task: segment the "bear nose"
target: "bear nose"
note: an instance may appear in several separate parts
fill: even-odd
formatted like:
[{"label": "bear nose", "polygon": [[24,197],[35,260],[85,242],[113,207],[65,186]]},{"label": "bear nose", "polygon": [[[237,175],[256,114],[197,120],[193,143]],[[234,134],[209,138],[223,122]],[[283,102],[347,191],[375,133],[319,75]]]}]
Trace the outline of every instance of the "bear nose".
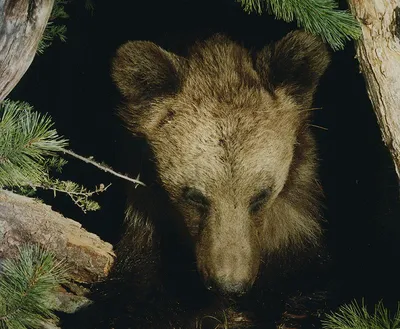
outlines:
[{"label": "bear nose", "polygon": [[248,292],[252,285],[250,281],[245,281],[233,282],[220,278],[218,279],[208,279],[205,283],[208,290],[219,293],[225,296],[234,298],[241,297]]}]

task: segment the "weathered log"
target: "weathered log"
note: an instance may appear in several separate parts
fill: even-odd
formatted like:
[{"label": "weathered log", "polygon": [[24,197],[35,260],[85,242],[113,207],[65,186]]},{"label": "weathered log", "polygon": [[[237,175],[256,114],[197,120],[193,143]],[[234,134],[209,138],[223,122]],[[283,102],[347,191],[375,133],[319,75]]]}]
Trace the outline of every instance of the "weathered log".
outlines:
[{"label": "weathered log", "polygon": [[36,53],[37,48],[51,13],[54,0],[0,0],[0,102],[7,96],[19,81],[29,67]]},{"label": "weathered log", "polygon": [[349,7],[360,23],[362,28],[362,37],[356,43],[356,52],[360,65],[360,69],[364,76],[367,88],[380,128],[383,140],[391,153],[395,166],[398,177],[400,178],[400,42],[400,2],[396,0],[348,0]]},{"label": "weathered log", "polygon": [[0,259],[12,257],[17,254],[19,246],[25,243],[38,244],[53,252],[57,259],[65,260],[68,267],[68,275],[73,281],[90,283],[104,279],[108,274],[115,257],[112,245],[101,240],[98,236],[83,229],[80,224],[52,210],[50,206],[44,204],[37,200],[12,193],[8,191],[0,190]]}]

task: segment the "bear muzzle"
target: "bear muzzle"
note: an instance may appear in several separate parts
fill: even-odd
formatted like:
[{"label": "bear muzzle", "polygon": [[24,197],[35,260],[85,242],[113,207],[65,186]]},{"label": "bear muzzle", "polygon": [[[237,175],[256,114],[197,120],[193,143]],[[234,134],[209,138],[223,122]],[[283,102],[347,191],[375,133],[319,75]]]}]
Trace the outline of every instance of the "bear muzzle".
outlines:
[{"label": "bear muzzle", "polygon": [[239,246],[231,246],[227,245],[218,247],[213,243],[209,241],[207,245],[215,245],[211,250],[201,247],[197,249],[197,266],[207,289],[221,295],[233,298],[243,296],[249,291],[256,279],[260,264],[260,256],[256,248],[249,243]]},{"label": "bear muzzle", "polygon": [[209,290],[228,297],[235,298],[241,297],[249,291],[252,286],[252,282],[247,280],[241,281],[230,281],[222,277],[220,278],[213,279],[208,279],[205,283],[206,288]]}]

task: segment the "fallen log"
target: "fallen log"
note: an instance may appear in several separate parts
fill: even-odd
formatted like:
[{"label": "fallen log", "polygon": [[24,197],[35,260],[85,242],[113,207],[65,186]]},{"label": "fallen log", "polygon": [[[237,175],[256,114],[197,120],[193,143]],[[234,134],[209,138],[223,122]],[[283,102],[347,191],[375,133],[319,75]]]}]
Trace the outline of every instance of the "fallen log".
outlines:
[{"label": "fallen log", "polygon": [[54,253],[55,257],[60,260],[65,260],[68,269],[68,275],[71,280],[80,283],[90,283],[99,281],[107,277],[115,258],[112,245],[101,240],[98,236],[83,229],[81,224],[54,211],[48,206],[35,199],[15,194],[8,191],[0,190],[0,259],[14,257],[18,251],[18,247],[26,243],[37,244]]}]

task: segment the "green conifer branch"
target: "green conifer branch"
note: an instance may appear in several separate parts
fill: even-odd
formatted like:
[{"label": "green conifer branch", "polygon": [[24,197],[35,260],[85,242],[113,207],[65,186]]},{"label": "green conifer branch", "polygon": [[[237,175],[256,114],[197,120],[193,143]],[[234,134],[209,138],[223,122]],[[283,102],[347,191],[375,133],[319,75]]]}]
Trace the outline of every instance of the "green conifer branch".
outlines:
[{"label": "green conifer branch", "polygon": [[[61,148],[67,146],[67,140],[59,136],[54,128],[50,117],[33,111],[31,106],[23,102],[5,100],[0,105],[0,187],[11,186],[19,187],[30,185],[39,185],[43,178],[48,176],[48,168],[53,164],[59,167],[62,163],[56,152]],[[49,163],[49,157],[54,159]]]},{"label": "green conifer branch", "polygon": [[58,25],[54,24],[54,21],[60,19],[65,19],[69,17],[66,11],[64,6],[70,1],[66,0],[55,0],[49,20],[42,37],[38,45],[37,52],[39,54],[43,54],[44,51],[52,44],[53,40],[57,38],[64,42],[66,41],[66,35],[67,29],[66,25],[62,24],[63,25]]},{"label": "green conifer branch", "polygon": [[359,24],[351,14],[343,10],[337,10],[337,3],[333,0],[238,0],[246,12],[256,12],[260,14],[265,11],[276,16],[276,18],[289,22],[296,20],[299,27],[303,27],[308,32],[321,36],[324,41],[328,43],[334,50],[343,49],[346,40],[357,39],[361,36],[361,29]]},{"label": "green conifer branch", "polygon": [[354,301],[349,304],[343,305],[334,313],[326,315],[326,320],[322,320],[323,329],[400,329],[400,303],[395,315],[391,318],[390,312],[384,306],[382,302],[380,302],[376,305],[373,314],[369,313],[363,300],[360,304]]},{"label": "green conifer branch", "polygon": [[94,4],[92,0],[85,0],[85,6],[86,10],[88,10],[92,15],[94,12],[95,8]]},{"label": "green conifer branch", "polygon": [[92,191],[74,182],[55,179],[49,174],[54,171],[60,171],[67,161],[58,154],[67,154],[109,173],[138,185],[145,185],[140,181],[119,173],[106,165],[98,163],[92,159],[83,157],[65,148],[68,144],[67,140],[60,136],[53,127],[53,123],[50,117],[34,111],[28,103],[5,100],[0,105],[0,188],[16,188],[26,194],[38,188],[51,190],[55,193],[60,192],[67,194],[77,206],[81,208],[84,212],[96,210],[100,208],[98,203],[90,199],[93,195],[106,191],[109,186],[101,184]]},{"label": "green conifer branch", "polygon": [[55,260],[53,254],[44,250],[37,246],[26,246],[19,248],[19,257],[5,260],[2,264],[0,272],[0,329],[30,329],[41,328],[44,323],[50,320],[56,320],[57,318],[53,313],[49,301],[56,289],[65,279],[66,268],[63,262]]},{"label": "green conifer branch", "polygon": [[60,192],[68,195],[77,206],[85,213],[88,211],[95,211],[100,209],[100,205],[95,201],[90,199],[94,194],[98,194],[103,192],[107,190],[111,185],[110,183],[106,186],[103,184],[96,186],[94,190],[90,190],[74,182],[70,181],[66,181],[55,179],[49,178],[45,181],[41,182],[41,185],[36,187],[51,190],[54,192],[54,196],[56,196],[57,192]]},{"label": "green conifer branch", "polygon": [[[65,9],[65,5],[71,2],[71,0],[55,0],[49,20],[42,37],[38,45],[37,54],[41,55],[52,44],[53,40],[58,39],[64,43],[68,37],[66,37],[67,29],[66,25],[62,24],[55,24],[55,20],[65,19],[69,18],[69,16]],[[94,4],[92,0],[85,0],[85,8],[93,14],[95,8]]]}]

